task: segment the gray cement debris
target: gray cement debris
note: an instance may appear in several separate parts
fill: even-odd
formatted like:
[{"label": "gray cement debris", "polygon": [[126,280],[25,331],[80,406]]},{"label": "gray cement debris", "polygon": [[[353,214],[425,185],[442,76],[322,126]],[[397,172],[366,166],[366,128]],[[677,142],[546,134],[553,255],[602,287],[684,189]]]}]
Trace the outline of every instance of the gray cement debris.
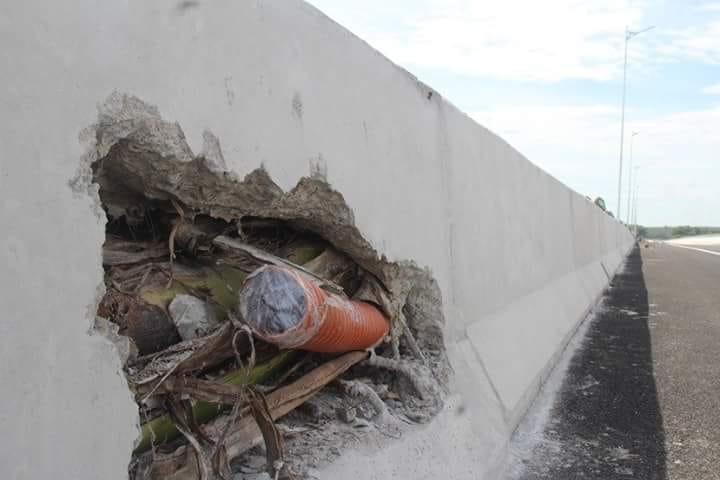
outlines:
[{"label": "gray cement debris", "polygon": [[121,365],[125,366],[130,362],[135,360],[138,356],[138,349],[131,338],[118,334],[119,326],[100,316],[96,316],[93,331],[113,343],[120,359]]},{"label": "gray cement debris", "polygon": [[182,340],[187,341],[210,333],[212,329],[218,325],[218,321],[215,314],[205,301],[191,295],[179,294],[172,301],[168,306],[168,310]]}]

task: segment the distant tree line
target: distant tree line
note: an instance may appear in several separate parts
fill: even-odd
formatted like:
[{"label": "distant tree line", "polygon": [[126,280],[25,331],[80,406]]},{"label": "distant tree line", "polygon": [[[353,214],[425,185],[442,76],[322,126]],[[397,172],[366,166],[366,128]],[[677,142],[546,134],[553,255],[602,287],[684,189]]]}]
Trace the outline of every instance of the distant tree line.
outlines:
[{"label": "distant tree line", "polygon": [[[679,226],[647,227],[639,225],[636,227],[637,235],[642,238],[662,240],[690,236],[706,235],[715,234],[720,234],[720,227],[691,226],[687,225]],[[592,202],[611,217],[615,217],[613,213],[607,209],[606,203],[602,197],[598,197],[593,201],[590,196],[586,196],[587,200]],[[629,227],[633,227],[631,224]]]}]

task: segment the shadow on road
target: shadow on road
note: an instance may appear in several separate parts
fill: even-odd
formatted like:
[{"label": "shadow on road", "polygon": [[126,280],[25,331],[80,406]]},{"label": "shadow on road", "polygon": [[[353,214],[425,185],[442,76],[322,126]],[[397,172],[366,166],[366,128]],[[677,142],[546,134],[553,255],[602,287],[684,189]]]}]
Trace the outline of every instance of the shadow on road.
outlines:
[{"label": "shadow on road", "polygon": [[572,359],[566,377],[553,407],[553,411],[540,443],[534,450],[523,477],[529,479],[643,479],[662,480],[666,478],[664,433],[653,370],[652,353],[648,319],[649,307],[640,251],[636,246],[628,259],[625,270],[616,276],[605,300],[605,307],[590,326],[585,340]]}]

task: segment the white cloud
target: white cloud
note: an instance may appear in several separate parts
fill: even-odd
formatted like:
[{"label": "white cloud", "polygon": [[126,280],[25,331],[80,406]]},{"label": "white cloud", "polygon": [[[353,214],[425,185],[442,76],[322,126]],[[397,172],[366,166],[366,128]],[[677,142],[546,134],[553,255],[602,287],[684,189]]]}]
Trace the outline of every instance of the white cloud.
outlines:
[{"label": "white cloud", "polygon": [[501,130],[505,136],[513,137],[517,135],[523,139],[547,144],[554,143],[565,143],[570,139],[582,139],[582,145],[596,147],[606,144],[612,135],[619,134],[619,123],[616,131],[608,131],[607,125],[619,122],[619,108],[611,105],[596,104],[580,106],[576,105],[569,106],[527,105],[506,105],[496,110],[475,113],[471,116],[488,128]]},{"label": "white cloud", "polygon": [[699,5],[698,10],[704,12],[720,12],[720,3],[709,3],[707,4]]},{"label": "white cloud", "polygon": [[666,60],[678,62],[690,60],[708,64],[720,64],[720,19],[715,18],[700,24],[680,29],[671,29],[663,34],[663,42],[656,45],[656,53]]},{"label": "white cloud", "polygon": [[549,2],[529,2],[518,0],[508,0],[501,2],[457,1],[416,23],[409,37],[381,39],[390,57],[404,64],[431,67],[462,74],[522,80],[556,81],[568,78],[606,80],[614,77],[618,70],[623,25],[641,16],[638,10],[627,7],[624,2],[590,2],[574,0],[556,0]]},{"label": "white cloud", "polygon": [[[407,8],[407,14],[403,16],[402,28],[391,30],[374,28],[371,19],[347,15],[337,19],[341,22],[347,21],[350,29],[355,30],[393,60],[404,66],[422,66],[468,75],[518,80],[555,81],[565,79],[607,80],[618,76],[622,54],[623,31],[625,25],[640,22],[642,15],[642,2],[626,0],[608,0],[601,2],[588,2],[584,0],[548,0],[541,2],[522,0],[505,0],[498,2],[471,0],[432,0],[417,5],[401,1]],[[315,0],[321,8],[327,7],[331,15],[342,10],[336,1]],[[375,18],[381,17],[384,11],[380,9]]]},{"label": "white cloud", "polygon": [[616,202],[617,163],[619,156],[620,115],[618,106],[612,105],[595,104],[582,106],[574,105],[505,105],[488,111],[476,112],[470,115],[477,121],[502,137],[531,161],[583,195],[604,197],[614,211]]},{"label": "white cloud", "polygon": [[720,83],[716,84],[707,86],[702,89],[702,92],[708,94],[716,95],[720,95]]},{"label": "white cloud", "polygon": [[315,4],[362,37],[394,61],[408,68],[421,67],[470,76],[545,82],[572,79],[604,81],[620,78],[625,25],[636,29],[656,22],[659,28],[632,41],[629,54],[634,64],[662,64],[692,61],[713,64],[720,63],[720,2],[713,2],[690,8],[657,0],[607,0],[592,2],[585,0],[505,0],[498,2],[478,0],[404,0],[385,1],[374,0],[310,0]]},{"label": "white cloud", "polygon": [[[623,217],[626,209],[628,168],[630,157],[630,131],[640,132],[633,142],[634,164],[640,167],[640,197],[645,207],[641,221],[651,224],[691,223],[720,225],[720,191],[717,187],[717,180],[720,176],[720,163],[716,152],[720,152],[720,136],[716,135],[720,124],[720,106],[703,110],[680,112],[654,116],[642,116],[640,112],[628,111],[632,120],[626,123],[624,190],[622,205]],[[603,196],[612,210],[617,208],[617,182],[620,131],[619,108],[611,105],[565,106],[536,105],[532,106],[519,106],[515,105],[473,114],[473,118],[503,137],[532,161],[583,195]]]}]

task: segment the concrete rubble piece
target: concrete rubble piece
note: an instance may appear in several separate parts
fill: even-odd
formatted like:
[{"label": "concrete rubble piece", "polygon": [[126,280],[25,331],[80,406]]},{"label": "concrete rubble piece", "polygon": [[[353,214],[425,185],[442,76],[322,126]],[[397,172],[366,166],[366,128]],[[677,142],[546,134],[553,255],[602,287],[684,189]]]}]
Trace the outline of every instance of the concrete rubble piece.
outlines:
[{"label": "concrete rubble piece", "polygon": [[189,340],[208,334],[216,328],[218,323],[214,312],[205,301],[191,295],[177,294],[168,306],[168,310],[182,340]]}]

